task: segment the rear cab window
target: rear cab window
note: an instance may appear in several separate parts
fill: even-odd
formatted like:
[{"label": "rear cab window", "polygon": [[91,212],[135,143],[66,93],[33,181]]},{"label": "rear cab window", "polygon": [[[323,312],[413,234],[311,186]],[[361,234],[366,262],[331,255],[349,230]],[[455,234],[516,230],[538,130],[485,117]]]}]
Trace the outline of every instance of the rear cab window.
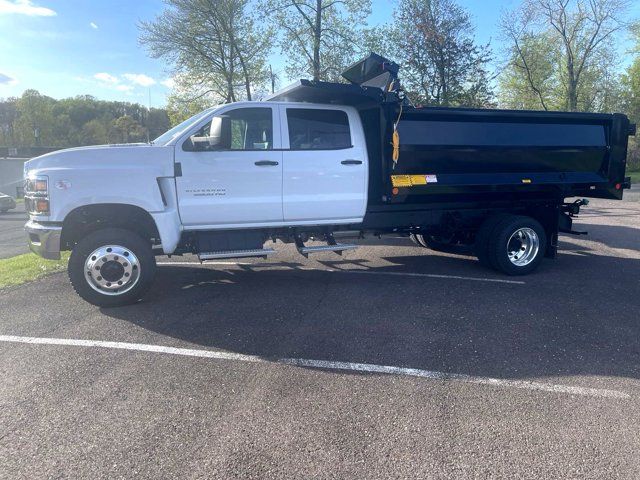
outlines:
[{"label": "rear cab window", "polygon": [[347,113],[340,110],[324,109],[286,108],[290,150],[332,150],[347,149],[352,147],[351,133]]}]

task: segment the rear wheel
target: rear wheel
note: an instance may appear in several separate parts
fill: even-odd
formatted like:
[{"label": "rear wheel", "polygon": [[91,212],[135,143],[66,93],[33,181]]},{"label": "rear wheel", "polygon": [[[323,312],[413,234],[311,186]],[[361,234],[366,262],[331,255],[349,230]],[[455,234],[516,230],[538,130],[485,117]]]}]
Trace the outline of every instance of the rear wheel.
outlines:
[{"label": "rear wheel", "polygon": [[484,266],[490,268],[496,268],[492,263],[489,253],[489,249],[492,235],[495,228],[498,223],[505,218],[510,217],[508,214],[496,214],[491,216],[484,221],[476,234],[476,237],[474,245],[474,252],[480,263]]},{"label": "rear wheel", "polygon": [[150,287],[155,275],[156,265],[150,242],[146,241],[135,233],[124,229],[108,228],[91,233],[80,241],[73,250],[69,260],[68,271],[72,285],[77,294],[91,304],[101,307],[113,307],[134,303],[139,300]]},{"label": "rear wheel", "polygon": [[524,275],[530,273],[538,267],[545,255],[547,240],[545,231],[541,224],[532,217],[509,215],[502,218],[496,222],[488,238],[488,244],[486,248],[486,258],[492,267],[509,275]]}]

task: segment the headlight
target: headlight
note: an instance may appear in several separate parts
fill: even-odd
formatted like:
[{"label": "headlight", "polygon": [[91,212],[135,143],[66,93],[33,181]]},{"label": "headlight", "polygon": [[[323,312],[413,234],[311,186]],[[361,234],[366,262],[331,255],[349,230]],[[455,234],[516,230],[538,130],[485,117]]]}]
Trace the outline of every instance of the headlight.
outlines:
[{"label": "headlight", "polygon": [[28,213],[39,215],[48,215],[50,208],[49,201],[48,180],[48,176],[36,176],[25,179],[25,206]]}]

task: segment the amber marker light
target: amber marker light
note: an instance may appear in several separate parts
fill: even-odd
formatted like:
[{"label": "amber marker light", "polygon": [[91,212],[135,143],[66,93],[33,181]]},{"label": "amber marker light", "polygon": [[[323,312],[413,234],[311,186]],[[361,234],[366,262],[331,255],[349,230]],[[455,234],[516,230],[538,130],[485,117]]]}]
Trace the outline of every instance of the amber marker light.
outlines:
[{"label": "amber marker light", "polygon": [[34,191],[37,192],[47,192],[48,188],[47,184],[47,180],[43,179],[36,179],[34,183]]},{"label": "amber marker light", "polygon": [[49,200],[40,199],[36,200],[36,201],[35,208],[36,206],[35,211],[38,213],[48,213],[49,211]]}]

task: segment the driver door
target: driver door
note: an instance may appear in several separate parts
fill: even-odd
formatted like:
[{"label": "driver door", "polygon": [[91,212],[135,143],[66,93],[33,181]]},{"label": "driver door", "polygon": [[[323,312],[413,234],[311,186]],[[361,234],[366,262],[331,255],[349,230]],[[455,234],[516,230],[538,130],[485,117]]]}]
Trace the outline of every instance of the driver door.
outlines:
[{"label": "driver door", "polygon": [[188,229],[201,229],[213,227],[229,228],[253,225],[257,226],[283,222],[282,199],[282,156],[279,123],[276,119],[277,107],[261,106],[257,107],[232,107],[217,113],[210,122],[176,146],[175,160],[182,171],[182,176],[176,176],[179,211],[183,225]]}]

